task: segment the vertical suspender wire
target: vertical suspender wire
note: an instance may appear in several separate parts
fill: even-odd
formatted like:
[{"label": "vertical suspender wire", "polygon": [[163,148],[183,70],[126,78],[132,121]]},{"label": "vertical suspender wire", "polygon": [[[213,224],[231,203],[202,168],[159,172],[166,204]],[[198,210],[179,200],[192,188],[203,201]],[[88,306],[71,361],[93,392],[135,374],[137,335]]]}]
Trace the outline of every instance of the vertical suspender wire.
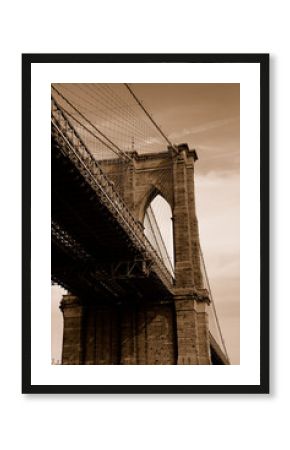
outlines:
[{"label": "vertical suspender wire", "polygon": [[125,86],[131,94],[140,107],[153,124],[162,136],[171,147],[173,147],[173,145],[172,143],[164,133],[155,121],[152,116],[145,108],[142,103],[138,98],[130,87],[127,83],[124,83]]},{"label": "vertical suspender wire", "polygon": [[83,129],[85,130],[92,136],[102,144],[118,156],[120,156],[120,153],[116,150],[114,149],[108,144],[98,136],[94,133],[87,127],[82,123],[75,117],[63,107],[60,107],[58,104],[59,109],[60,109],[69,117],[75,122]]},{"label": "vertical suspender wire", "polygon": [[128,155],[124,152],[114,143],[103,133],[90,121],[86,118],[86,116],[79,111],[68,99],[66,99],[60,91],[52,85],[52,87],[63,100],[66,101],[68,105],[74,109],[85,121],[90,124],[95,131],[96,131],[104,138],[122,154],[126,159],[130,159]]}]

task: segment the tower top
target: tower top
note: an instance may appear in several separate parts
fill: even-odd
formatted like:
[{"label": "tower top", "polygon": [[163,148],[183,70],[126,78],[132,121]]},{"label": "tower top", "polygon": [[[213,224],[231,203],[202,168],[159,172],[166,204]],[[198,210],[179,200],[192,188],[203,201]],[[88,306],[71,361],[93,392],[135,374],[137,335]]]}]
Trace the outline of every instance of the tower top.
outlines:
[{"label": "tower top", "polygon": [[194,161],[194,162],[198,160],[198,156],[196,150],[194,149],[189,149],[189,147],[187,143],[183,143],[176,145],[172,146],[168,146],[166,151],[147,153],[139,153],[136,151],[126,152],[130,157],[136,160],[153,159],[157,159],[164,156],[169,153],[170,155],[175,156],[180,155],[183,153],[188,157],[193,157]]}]

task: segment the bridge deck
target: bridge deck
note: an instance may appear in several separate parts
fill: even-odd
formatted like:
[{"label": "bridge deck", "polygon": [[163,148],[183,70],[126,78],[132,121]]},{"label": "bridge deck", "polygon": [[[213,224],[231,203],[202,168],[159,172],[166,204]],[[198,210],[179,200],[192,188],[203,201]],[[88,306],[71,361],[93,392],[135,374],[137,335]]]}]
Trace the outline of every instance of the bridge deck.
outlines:
[{"label": "bridge deck", "polygon": [[153,292],[166,298],[172,296],[173,280],[167,269],[145,236],[139,223],[132,216],[125,205],[90,154],[85,151],[79,137],[73,131],[71,139],[69,124],[62,118],[67,128],[66,132],[68,139],[60,129],[64,127],[60,122],[53,127],[52,146],[52,218],[53,222],[52,235],[52,276],[55,281],[73,291],[87,291],[92,289],[104,295],[118,297],[132,291],[132,295],[144,297]]},{"label": "bridge deck", "polygon": [[[52,279],[85,300],[118,304],[145,302],[174,303],[174,281],[166,266],[144,234],[142,226],[134,217],[98,163],[90,153],[77,133],[57,105],[53,103],[52,114]],[[229,364],[216,341],[210,335],[210,347],[214,364]]]}]

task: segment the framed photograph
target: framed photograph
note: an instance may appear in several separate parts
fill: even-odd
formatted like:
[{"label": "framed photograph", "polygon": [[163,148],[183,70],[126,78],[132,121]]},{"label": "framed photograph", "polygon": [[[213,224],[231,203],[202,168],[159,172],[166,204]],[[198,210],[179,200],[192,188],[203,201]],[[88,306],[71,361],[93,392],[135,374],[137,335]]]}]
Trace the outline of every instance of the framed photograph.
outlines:
[{"label": "framed photograph", "polygon": [[269,54],[22,54],[22,137],[23,151],[22,246],[23,295],[22,312],[22,392],[28,393],[269,393]]}]

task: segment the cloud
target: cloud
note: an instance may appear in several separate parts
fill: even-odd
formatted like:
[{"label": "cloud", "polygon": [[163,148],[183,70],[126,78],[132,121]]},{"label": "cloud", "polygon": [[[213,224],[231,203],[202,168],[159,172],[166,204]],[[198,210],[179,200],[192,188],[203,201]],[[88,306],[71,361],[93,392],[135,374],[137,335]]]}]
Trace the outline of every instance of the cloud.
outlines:
[{"label": "cloud", "polygon": [[[169,135],[170,139],[178,143],[186,141],[191,148],[196,148],[199,158],[196,167],[196,190],[197,216],[199,221],[201,242],[212,289],[220,316],[223,331],[233,362],[239,360],[239,257],[240,253],[239,234],[239,216],[240,212],[239,195],[239,159],[240,151],[239,84],[211,84],[138,84],[133,86],[136,92],[149,108],[155,119],[166,133],[172,131]],[[166,151],[166,146],[159,134],[155,135],[143,120],[140,124],[136,108],[133,123],[125,117],[122,110],[111,110],[109,122],[107,114],[103,115],[104,99],[100,98],[105,95],[103,87],[99,95],[93,89],[98,90],[97,85],[90,84],[83,93],[84,86],[74,85],[74,95],[81,97],[81,104],[85,100],[91,103],[88,107],[98,108],[98,125],[103,127],[107,134],[124,149],[132,149],[132,135],[134,135],[134,146],[138,151],[159,150]],[[58,308],[61,292],[54,291],[52,303],[53,307],[52,316],[57,318],[60,328],[62,319]],[[110,85],[110,89],[120,92],[122,85]],[[93,98],[98,98],[101,102],[94,103]],[[67,89],[72,89],[72,85],[67,85]],[[110,105],[105,101],[106,109]],[[94,111],[91,120],[96,116]],[[100,150],[97,145],[95,151]],[[92,97],[88,98],[90,92]]]},{"label": "cloud", "polygon": [[171,139],[182,138],[186,136],[196,134],[208,132],[210,130],[222,127],[224,127],[233,123],[237,121],[239,121],[239,117],[230,117],[232,118],[220,119],[216,120],[205,123],[189,128],[185,128],[176,132],[171,133],[170,136]]},{"label": "cloud", "polygon": [[239,324],[240,317],[239,313],[240,289],[240,203],[239,199],[240,187],[239,173],[213,171],[206,174],[196,175],[195,182],[197,215],[199,223],[199,233],[209,279],[223,334],[233,363],[239,364]]}]

